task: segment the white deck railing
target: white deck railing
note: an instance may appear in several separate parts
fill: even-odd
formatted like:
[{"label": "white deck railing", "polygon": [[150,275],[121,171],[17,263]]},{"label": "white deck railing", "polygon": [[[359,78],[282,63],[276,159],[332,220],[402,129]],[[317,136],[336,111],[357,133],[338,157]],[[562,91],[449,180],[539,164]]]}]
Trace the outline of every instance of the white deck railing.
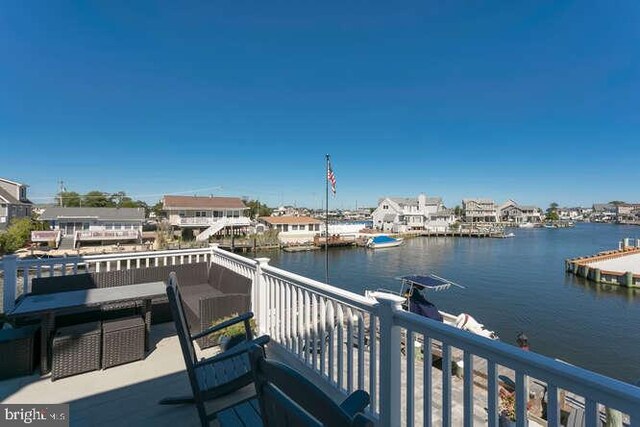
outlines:
[{"label": "white deck railing", "polygon": [[76,241],[89,241],[112,240],[116,240],[139,239],[141,234],[139,230],[84,230],[80,231],[77,231],[75,237]]},{"label": "white deck railing", "polygon": [[[499,385],[498,374],[507,368],[515,377],[517,426],[527,426],[527,384],[534,380],[546,385],[548,425],[554,426],[560,423],[560,391],[568,392],[584,400],[586,427],[596,426],[605,407],[623,412],[626,424],[640,425],[640,388],[531,352],[526,352],[501,342],[490,340],[402,310],[399,297],[375,292],[372,299],[271,266],[266,258],[250,259],[216,248],[99,255],[61,260],[17,260],[14,256],[0,259],[0,269],[4,272],[5,310],[15,298],[19,272],[23,274],[27,290],[30,278],[46,272],[50,274],[69,274],[83,268],[87,271],[148,267],[206,261],[224,266],[253,280],[252,303],[260,332],[270,334],[273,343],[294,357],[336,389],[346,394],[356,389],[366,390],[371,396],[371,411],[383,426],[444,424],[472,426],[474,419],[487,418],[490,426],[498,426]],[[450,367],[454,350],[463,354],[463,380],[453,379]],[[444,370],[433,367],[431,351],[424,351],[423,360],[415,356],[436,343],[441,350]],[[473,385],[480,375],[487,381],[485,390]],[[482,413],[473,404],[482,400]]]}]

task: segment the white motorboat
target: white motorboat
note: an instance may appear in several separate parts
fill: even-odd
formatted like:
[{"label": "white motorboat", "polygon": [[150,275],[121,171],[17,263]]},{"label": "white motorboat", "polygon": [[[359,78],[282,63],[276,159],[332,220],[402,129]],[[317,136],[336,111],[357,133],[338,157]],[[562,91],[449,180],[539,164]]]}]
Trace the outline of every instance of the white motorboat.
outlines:
[{"label": "white motorboat", "polygon": [[366,244],[366,247],[373,249],[377,249],[395,247],[403,244],[403,238],[394,238],[384,235],[379,235],[381,236],[376,236],[369,239]]},{"label": "white motorboat", "polygon": [[525,222],[527,223],[522,223],[517,226],[520,228],[534,228],[535,226],[535,224],[530,222]]}]

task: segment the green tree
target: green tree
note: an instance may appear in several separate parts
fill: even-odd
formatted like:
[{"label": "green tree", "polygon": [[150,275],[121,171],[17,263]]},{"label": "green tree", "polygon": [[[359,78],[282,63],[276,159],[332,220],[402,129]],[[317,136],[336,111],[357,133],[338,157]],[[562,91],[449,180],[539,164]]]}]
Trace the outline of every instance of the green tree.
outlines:
[{"label": "green tree", "polygon": [[67,207],[77,207],[81,206],[82,197],[77,192],[71,191],[64,191],[60,192],[56,195],[56,201],[58,201],[62,206]]},{"label": "green tree", "polygon": [[35,229],[36,223],[29,218],[21,218],[17,219],[13,219],[6,232],[0,234],[0,253],[11,253],[25,246],[29,242],[31,231]]},{"label": "green tree", "polygon": [[246,206],[249,207],[248,214],[250,218],[254,218],[262,216],[270,216],[273,210],[265,204],[263,204],[256,200],[250,200],[245,202]]},{"label": "green tree", "polygon": [[623,201],[613,200],[615,201],[610,201],[609,204],[611,204],[615,206],[623,205],[627,203]]},{"label": "green tree", "polygon": [[550,204],[549,208],[547,208],[546,213],[546,219],[550,221],[555,221],[559,220],[559,215],[557,211],[559,205],[555,202],[554,202]]},{"label": "green tree", "polygon": [[462,212],[462,208],[458,205],[456,205],[454,209],[454,212],[455,216],[459,217],[462,216],[463,210]]},{"label": "green tree", "polygon": [[164,208],[162,201],[159,201],[151,207],[150,210],[155,213],[157,219],[165,216],[165,214],[163,210]]},{"label": "green tree", "polygon": [[109,195],[100,191],[95,190],[91,191],[84,195],[82,202],[82,206],[91,207],[114,207],[117,205],[112,198],[107,196]]}]

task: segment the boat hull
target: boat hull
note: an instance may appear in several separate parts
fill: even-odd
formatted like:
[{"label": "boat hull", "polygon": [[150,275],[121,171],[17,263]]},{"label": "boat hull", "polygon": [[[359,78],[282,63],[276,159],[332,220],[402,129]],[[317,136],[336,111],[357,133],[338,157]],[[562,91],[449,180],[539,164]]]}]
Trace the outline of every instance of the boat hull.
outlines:
[{"label": "boat hull", "polygon": [[375,244],[377,243],[371,243],[367,245],[368,248],[373,249],[379,249],[386,248],[395,247],[399,246],[403,244],[403,241],[399,239],[400,240],[394,241],[396,242],[381,243]]}]

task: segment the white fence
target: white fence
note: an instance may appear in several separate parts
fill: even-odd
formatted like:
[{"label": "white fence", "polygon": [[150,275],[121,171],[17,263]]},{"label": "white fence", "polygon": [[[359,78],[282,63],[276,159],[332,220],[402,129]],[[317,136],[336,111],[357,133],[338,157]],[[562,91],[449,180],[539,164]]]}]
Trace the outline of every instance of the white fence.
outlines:
[{"label": "white fence", "polygon": [[[14,257],[5,257],[0,262],[5,282],[5,310],[12,307],[20,275],[27,290],[30,278],[45,274],[71,274],[80,270],[95,271],[180,264],[206,261],[222,265],[254,280],[252,300],[260,332],[269,334],[275,344],[344,394],[357,389],[366,390],[371,396],[370,410],[383,426],[416,425],[473,425],[475,419],[487,419],[490,426],[498,426],[499,396],[499,373],[508,367],[515,379],[517,426],[527,426],[527,384],[534,379],[546,387],[547,417],[549,426],[560,425],[560,391],[569,392],[584,402],[586,427],[596,427],[605,407],[623,412],[626,424],[640,425],[640,388],[610,378],[496,341],[491,340],[403,311],[398,297],[380,293],[366,297],[271,266],[266,258],[250,259],[212,247],[201,249],[118,254],[51,260],[18,260]],[[463,354],[463,380],[455,379],[450,368],[454,349]],[[441,349],[442,369],[434,367],[431,349],[435,343]],[[487,382],[485,388],[472,385],[480,376]]]}]

